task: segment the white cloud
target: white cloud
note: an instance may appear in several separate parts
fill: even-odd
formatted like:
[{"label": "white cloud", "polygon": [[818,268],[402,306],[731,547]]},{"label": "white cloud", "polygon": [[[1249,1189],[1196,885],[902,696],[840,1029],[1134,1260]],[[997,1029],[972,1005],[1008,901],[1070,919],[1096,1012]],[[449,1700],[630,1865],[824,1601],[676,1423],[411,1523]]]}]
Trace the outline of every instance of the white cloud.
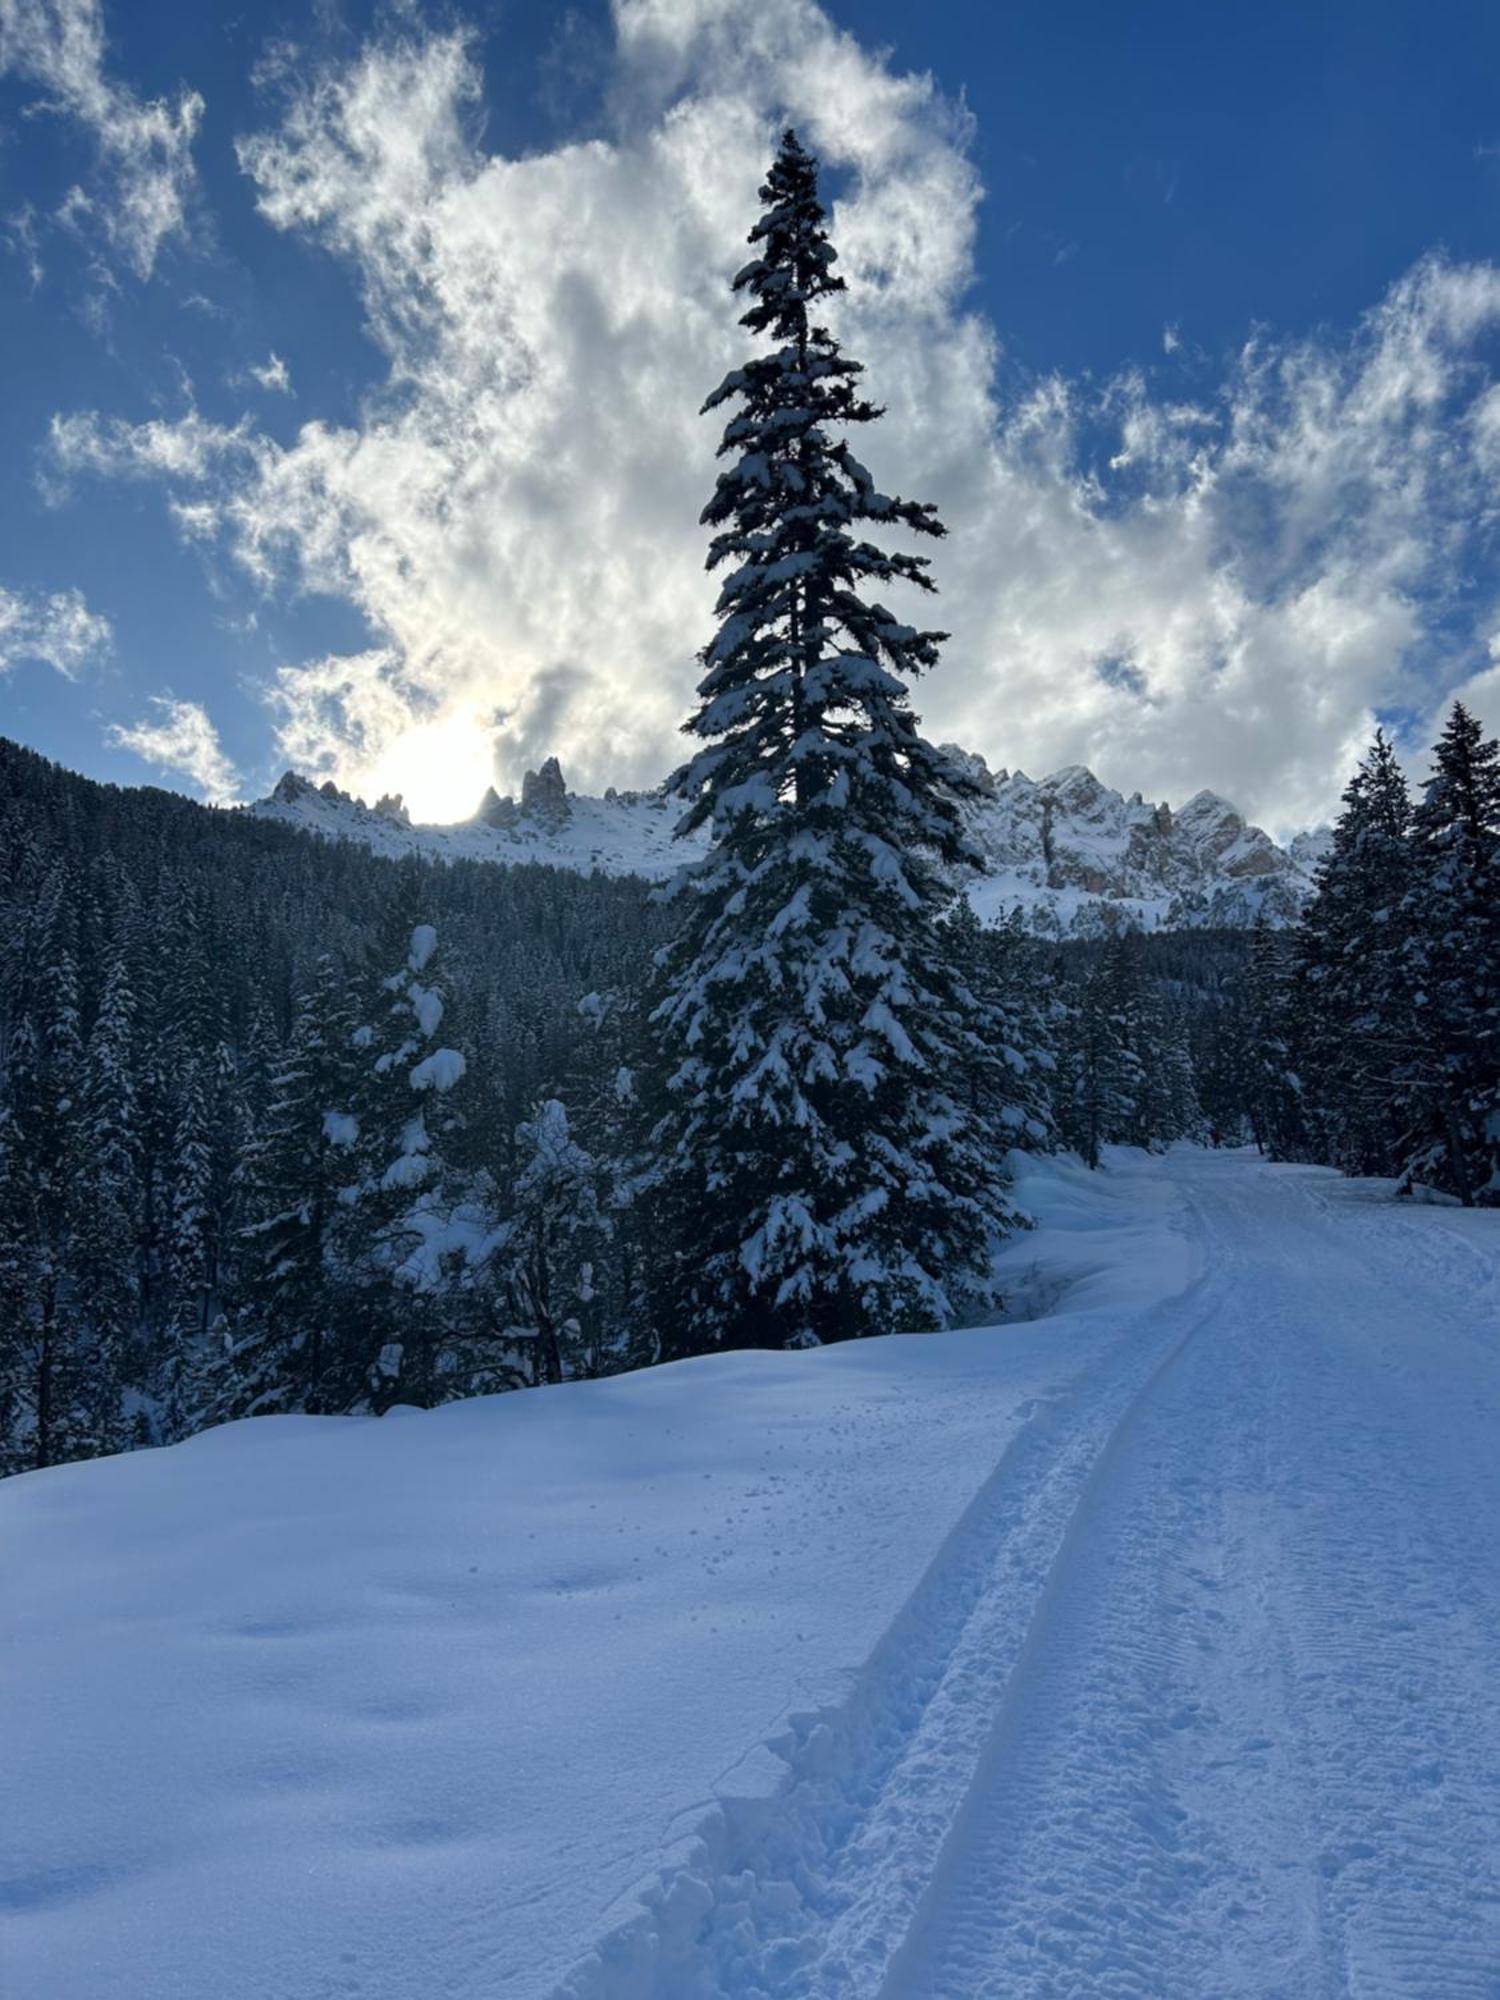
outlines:
[{"label": "white cloud", "polygon": [[192,147],[204,107],[202,96],[184,89],[175,100],[144,100],[107,72],[104,18],[100,0],[0,0],[0,73],[11,70],[44,93],[43,106],[76,119],[90,132],[99,156],[99,184],[93,195],[75,186],[66,197],[58,219],[80,229],[97,217],[108,241],[141,278],[150,277],[164,242],[189,233],[189,208],[195,181]]},{"label": "white cloud", "polygon": [[1500,631],[1489,642],[1490,665],[1476,674],[1455,690],[1455,694],[1476,717],[1489,735],[1500,736]]},{"label": "white cloud", "polygon": [[0,677],[26,659],[49,664],[66,678],[74,679],[82,668],[110,651],[113,638],[110,622],[103,615],[90,611],[81,593],[74,589],[39,596],[15,592],[0,586]]},{"label": "white cloud", "polygon": [[27,275],[28,293],[35,294],[45,278],[45,269],[41,261],[38,246],[38,221],[34,207],[28,201],[5,218],[3,232],[9,248],[23,263]]},{"label": "white cloud", "polygon": [[264,364],[252,364],[248,370],[249,375],[266,393],[279,393],[291,397],[295,395],[286,361],[273,350]]},{"label": "white cloud", "polygon": [[156,716],[129,726],[113,725],[107,732],[110,743],[133,751],[161,770],[187,777],[211,803],[232,804],[239,794],[240,776],[223,749],[214,725],[201,704],[165,696],[150,698]]},{"label": "white cloud", "polygon": [[917,697],[931,731],[1033,771],[1088,761],[1109,781],[1175,797],[1209,784],[1283,830],[1328,812],[1378,708],[1426,709],[1476,665],[1497,608],[1472,590],[1489,565],[1499,422],[1476,357],[1500,321],[1500,270],[1424,260],[1347,334],[1250,340],[1209,398],[1173,392],[1173,359],[1102,386],[1048,378],[1011,397],[996,387],[996,331],[967,307],[979,189],[963,119],[926,77],[900,74],[833,26],[813,0],[616,0],[615,135],[516,159],[485,150],[476,133],[480,81],[462,35],[390,33],[347,62],[296,84],[277,121],[239,147],[267,222],[313,239],[346,263],[388,370],[353,426],[309,420],[286,447],[245,423],[62,417],[53,428],[59,466],[164,479],[184,533],[221,543],[256,579],[342,597],[364,614],[372,643],[351,658],[288,665],[275,688],[282,754],[366,791],[400,780],[403,749],[503,715],[502,778],[551,749],[582,783],[652,781],[672,764],[712,611],[697,515],[712,483],[716,425],[696,408],[745,343],[728,289],[778,126],[795,121],[829,166],[848,293],[837,318],[889,416],[860,446],[880,479],[940,504],[953,532],[935,553],[947,658]]}]

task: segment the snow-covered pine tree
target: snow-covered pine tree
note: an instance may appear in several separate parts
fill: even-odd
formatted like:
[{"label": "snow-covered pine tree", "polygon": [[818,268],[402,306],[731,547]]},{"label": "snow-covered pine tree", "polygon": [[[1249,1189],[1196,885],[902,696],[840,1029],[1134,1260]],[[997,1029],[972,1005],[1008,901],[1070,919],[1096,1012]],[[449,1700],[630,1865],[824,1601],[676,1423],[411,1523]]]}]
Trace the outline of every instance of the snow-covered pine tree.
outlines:
[{"label": "snow-covered pine tree", "polygon": [[1147,1130],[1143,1120],[1145,1073],[1140,1051],[1143,1036],[1141,980],[1121,935],[1114,934],[1094,953],[1081,978],[1073,984],[1063,1033],[1060,1068],[1059,1117],[1063,1137],[1091,1168],[1098,1168],[1105,1143],[1147,1143],[1157,1135]]},{"label": "snow-covered pine tree", "polygon": [[1298,933],[1298,966],[1305,988],[1296,1066],[1306,1079],[1309,1110],[1328,1160],[1353,1173],[1394,1173],[1405,1151],[1406,1088],[1401,1081],[1414,1025],[1409,1004],[1408,893],[1411,881],[1410,802],[1404,776],[1384,732],[1380,732],[1346,788],[1331,847]]},{"label": "snow-covered pine tree", "polygon": [[349,1301],[335,1282],[329,1259],[340,1193],[349,1181],[348,1151],[343,1125],[355,1083],[354,1017],[345,973],[330,953],[319,956],[273,1078],[269,1105],[247,1151],[243,1189],[246,1213],[237,1250],[233,1350],[216,1373],[216,1394],[206,1415],[210,1420],[291,1409],[326,1411],[346,1408],[352,1392],[346,1340]]},{"label": "snow-covered pine tree", "polygon": [[765,210],[749,236],[755,253],[733,284],[750,301],[741,323],[770,344],[723,381],[704,408],[734,405],[719,452],[727,462],[702,518],[714,529],[708,567],[727,570],[690,730],[704,745],[675,780],[688,802],[679,831],[711,828],[710,853],[683,876],[678,933],[662,955],[653,1021],[662,1109],[652,1144],[656,1216],[677,1245],[662,1298],[669,1352],[722,1344],[799,1344],[951,1321],[967,1288],[985,1284],[992,1237],[1009,1219],[998,1165],[962,1105],[961,1073],[976,1025],[972,998],[942,952],[937,924],[952,895],[942,869],[972,860],[954,797],[971,783],[919,734],[906,683],[936,662],[942,634],[906,624],[871,593],[890,584],[931,591],[925,557],[883,550],[864,537],[867,528],[941,534],[934,508],[881,493],[841,433],[881,414],[856,386],[862,370],[815,315],[844,284],[836,274],[812,157],[789,131],[760,193]]},{"label": "snow-covered pine tree", "polygon": [[1292,1051],[1296,1034],[1297,992],[1292,943],[1287,933],[1271,929],[1262,918],[1253,929],[1241,1013],[1243,1040],[1243,1068],[1239,1081],[1252,1136],[1261,1151],[1278,1160],[1297,1159],[1306,1140],[1301,1081]]},{"label": "snow-covered pine tree", "polygon": [[22,1014],[10,1036],[5,1073],[7,1104],[0,1160],[0,1305],[5,1315],[5,1337],[0,1346],[7,1431],[2,1447],[5,1470],[50,1466],[100,1448],[93,1436],[83,1358],[69,1306],[70,1184],[84,1075],[76,970],[60,900],[54,899],[39,923],[33,945],[39,962],[27,969],[42,1030],[29,1012]]},{"label": "snow-covered pine tree", "polygon": [[1412,818],[1414,861],[1406,909],[1407,981],[1414,1031],[1401,1072],[1411,1097],[1413,1132],[1403,1172],[1456,1194],[1464,1204],[1500,1205],[1500,741],[1486,738],[1478,720],[1456,701],[1435,750],[1435,768]]},{"label": "snow-covered pine tree", "polygon": [[182,1091],[183,1102],[174,1140],[167,1274],[168,1320],[163,1348],[160,1397],[163,1434],[170,1439],[190,1434],[198,1425],[191,1388],[201,1377],[201,1352],[214,1316],[217,1230],[214,1163],[215,1153],[209,1076],[203,1064],[192,1067]]},{"label": "snow-covered pine tree", "polygon": [[467,1235],[454,1211],[463,1197],[451,1170],[451,1153],[463,1129],[462,1091],[468,1065],[462,1051],[436,1042],[449,1009],[435,926],[404,923],[410,904],[402,896],[401,963],[378,982],[366,1021],[353,1033],[358,1063],[347,1116],[332,1123],[333,1137],[347,1149],[348,1168],[336,1223],[337,1252],[345,1282],[359,1301],[355,1337],[363,1347],[360,1371],[377,1406],[399,1397],[424,1403],[434,1400],[438,1317],[434,1304]]},{"label": "snow-covered pine tree", "polygon": [[[0,1477],[29,1468],[37,1462],[35,1402],[40,1324],[39,1305],[39,1250],[32,1221],[33,1192],[26,1161],[24,1136],[14,1111],[8,1104],[0,1109],[0,1325],[5,1331],[0,1343]],[[29,1060],[34,1048],[29,1020],[23,1018],[12,1038],[11,1083],[17,1049]]]},{"label": "snow-covered pine tree", "polygon": [[1207,1129],[1197,1090],[1187,1017],[1184,1008],[1158,983],[1147,988],[1142,1014],[1144,1037],[1141,1047],[1148,1078],[1141,1127],[1145,1135],[1140,1143],[1157,1148],[1185,1138],[1201,1138]]},{"label": "snow-covered pine tree", "polygon": [[133,1066],[134,1000],[125,963],[118,959],[110,968],[84,1055],[82,1098],[72,1125],[68,1180],[68,1230],[69,1318],[79,1357],[81,1379],[87,1386],[88,1422],[98,1450],[118,1450],[127,1442],[120,1397],[139,1332],[141,1293],[139,1254],[141,1195]]},{"label": "snow-covered pine tree", "polygon": [[520,1337],[532,1359],[532,1382],[559,1383],[566,1377],[606,1373],[610,1357],[598,1313],[597,1268],[613,1230],[600,1200],[601,1172],[595,1160],[573,1139],[565,1106],[556,1098],[543,1101],[517,1131],[517,1152],[523,1164],[512,1189],[512,1214],[499,1262],[512,1335]]},{"label": "snow-covered pine tree", "polygon": [[982,924],[967,899],[960,899],[943,927],[944,947],[977,1005],[977,1031],[967,1047],[963,1073],[967,1106],[998,1156],[1014,1148],[1033,1152],[1046,1151],[1058,1143],[1052,1099],[1056,1060],[1047,1008],[1048,994],[1034,941],[1026,935],[1018,910],[1002,923]]},{"label": "snow-covered pine tree", "polygon": [[[638,1199],[635,1156],[641,1133],[641,1073],[646,1063],[645,994],[639,986],[590,992],[578,1003],[577,1012],[591,1032],[579,1045],[562,1100],[576,1108],[568,1113],[571,1135],[596,1164],[600,1198],[611,1227],[594,1264],[591,1320],[598,1334],[595,1372],[648,1365],[660,1357],[660,1344],[647,1276],[654,1262],[647,1235],[651,1225],[651,1204]],[[528,1121],[517,1129],[517,1148]]]},{"label": "snow-covered pine tree", "polygon": [[263,985],[257,985],[252,993],[248,1013],[248,1021],[237,1067],[238,1093],[242,1103],[247,1133],[257,1129],[271,1101],[273,1081],[279,1066],[281,1047],[273,1010]]}]

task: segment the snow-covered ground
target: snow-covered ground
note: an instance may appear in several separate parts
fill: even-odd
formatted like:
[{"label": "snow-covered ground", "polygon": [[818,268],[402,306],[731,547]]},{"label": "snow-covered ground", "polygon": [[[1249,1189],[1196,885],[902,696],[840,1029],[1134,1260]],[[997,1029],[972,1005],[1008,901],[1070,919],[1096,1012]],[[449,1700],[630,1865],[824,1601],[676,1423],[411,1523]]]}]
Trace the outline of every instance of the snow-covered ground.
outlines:
[{"label": "snow-covered ground", "polygon": [[944,1996],[1491,1996],[1500,1979],[1500,1217],[1401,1206],[1323,1173],[1180,1149],[1161,1162],[1117,1153],[1103,1177],[1043,1163],[1025,1189],[1045,1223],[1007,1250],[1016,1318],[1003,1327],[791,1356],[740,1355],[382,1420],[264,1419],[170,1449],[28,1476],[1,1485],[0,1991],[29,2000],[290,2000],[553,1996]]}]

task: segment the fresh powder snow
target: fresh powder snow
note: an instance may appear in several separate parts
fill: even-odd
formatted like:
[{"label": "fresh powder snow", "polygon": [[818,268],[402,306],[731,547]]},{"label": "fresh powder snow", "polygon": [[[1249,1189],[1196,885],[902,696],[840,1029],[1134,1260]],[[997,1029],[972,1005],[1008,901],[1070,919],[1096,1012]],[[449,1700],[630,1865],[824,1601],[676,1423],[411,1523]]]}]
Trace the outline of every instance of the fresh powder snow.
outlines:
[{"label": "fresh powder snow", "polygon": [[1162,1159],[1111,1151],[1102,1177],[1055,1159],[1022,1164],[1020,1194],[1042,1221],[1002,1253],[1012,1319],[1000,1327],[863,1342],[808,1354],[748,1353],[382,1419],[279,1417],[229,1425],[170,1448],[23,1475],[0,1486],[7,1812],[0,1821],[0,1959],[7,1993],[88,2000],[264,2000],[278,1996],[868,1996],[905,2000],[1053,1993],[1182,2000],[1229,1994],[1493,1996],[1500,1957],[1500,1288],[1500,1217],[1389,1203],[1387,1187],[1181,1147]]}]

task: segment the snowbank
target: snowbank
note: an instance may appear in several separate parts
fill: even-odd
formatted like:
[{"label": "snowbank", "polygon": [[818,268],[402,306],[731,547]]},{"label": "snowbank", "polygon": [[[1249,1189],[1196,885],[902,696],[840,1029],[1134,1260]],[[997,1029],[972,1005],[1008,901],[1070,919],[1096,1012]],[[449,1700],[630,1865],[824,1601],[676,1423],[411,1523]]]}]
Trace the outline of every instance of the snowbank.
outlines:
[{"label": "snowbank", "polygon": [[1068,1307],[1038,1322],[801,1354],[716,1356],[639,1375],[366,1420],[270,1418],[228,1426],[169,1449],[25,1476],[0,1485],[0,1593],[7,1610],[0,1735],[6,1746],[6,1811],[0,1818],[0,1985],[29,2000],[288,2000],[545,1995],[685,1851],[720,1797],[765,1794],[784,1769],[771,1746],[794,1716],[839,1704],[1033,1409],[1129,1340],[1138,1314],[1197,1275],[1192,1227],[1153,1178],[1120,1154],[1101,1178],[1052,1161],[1026,1169],[1021,1196],[1044,1220],[1002,1259],[1022,1313]]}]

